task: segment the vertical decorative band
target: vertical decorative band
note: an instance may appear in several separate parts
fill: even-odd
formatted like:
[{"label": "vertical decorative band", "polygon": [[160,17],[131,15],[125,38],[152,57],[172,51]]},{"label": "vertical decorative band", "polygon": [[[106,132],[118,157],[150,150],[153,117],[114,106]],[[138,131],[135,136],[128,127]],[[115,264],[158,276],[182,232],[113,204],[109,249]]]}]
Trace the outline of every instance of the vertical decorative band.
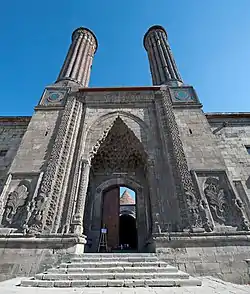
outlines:
[{"label": "vertical decorative band", "polygon": [[85,205],[86,198],[88,186],[89,179],[90,165],[88,161],[86,160],[82,160],[81,165],[81,171],[79,177],[79,185],[78,189],[77,198],[74,216],[73,219],[73,227],[74,233],[77,233],[82,234],[83,232],[83,221]]},{"label": "vertical decorative band", "polygon": [[184,151],[177,124],[175,118],[169,93],[168,94],[167,89],[161,89],[160,94],[162,98],[163,113],[162,114],[164,125],[166,140],[165,144],[168,146],[168,150],[171,154],[172,162],[174,169],[175,174],[174,177],[178,182],[176,183],[177,193],[181,214],[182,220],[182,229],[202,228],[202,221],[199,213],[199,209],[198,200],[190,172],[188,166]]},{"label": "vertical decorative band", "polygon": [[28,222],[29,232],[33,233],[48,232],[52,231],[53,222],[55,215],[56,206],[60,195],[64,177],[66,161],[66,158],[69,152],[69,141],[73,133],[73,126],[75,123],[77,110],[80,103],[73,99],[69,99],[66,104],[61,120],[59,128],[50,157],[49,156],[48,163],[41,184],[37,197],[35,199],[34,208]]}]

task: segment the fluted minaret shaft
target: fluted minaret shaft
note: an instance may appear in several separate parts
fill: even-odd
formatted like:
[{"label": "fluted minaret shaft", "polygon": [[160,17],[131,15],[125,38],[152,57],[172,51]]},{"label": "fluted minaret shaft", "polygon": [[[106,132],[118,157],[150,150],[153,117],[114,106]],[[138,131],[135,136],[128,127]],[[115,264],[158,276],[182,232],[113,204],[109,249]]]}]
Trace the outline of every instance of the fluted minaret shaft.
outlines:
[{"label": "fluted minaret shaft", "polygon": [[171,82],[183,82],[177,68],[176,64],[169,45],[167,38],[167,34],[164,28],[160,26],[152,26],[147,32],[144,37],[144,46],[147,51],[149,60],[151,73],[153,82],[153,85],[171,84]]},{"label": "fluted minaret shaft", "polygon": [[98,44],[95,36],[89,29],[80,27],[73,32],[72,37],[72,42],[69,49],[65,60],[58,77],[57,82],[63,80],[70,80],[75,82],[79,84],[84,87],[88,86],[90,78],[90,73],[94,55],[97,49]]}]

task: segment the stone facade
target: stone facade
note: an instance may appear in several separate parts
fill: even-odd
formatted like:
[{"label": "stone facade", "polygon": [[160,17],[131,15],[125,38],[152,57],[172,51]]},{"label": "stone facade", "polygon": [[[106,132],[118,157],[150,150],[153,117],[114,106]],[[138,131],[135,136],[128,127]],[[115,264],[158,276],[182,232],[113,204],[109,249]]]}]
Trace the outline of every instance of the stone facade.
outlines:
[{"label": "stone facade", "polygon": [[[242,283],[247,281],[247,263],[250,233],[249,155],[247,149],[250,144],[250,114],[205,114],[193,87],[183,84],[168,44],[165,30],[158,26],[150,28],[143,42],[148,52],[154,87],[88,88],[89,75],[93,56],[97,46],[96,38],[89,30],[81,28],[73,33],[73,41],[57,82],[46,88],[31,118],[15,118],[8,125],[2,117],[3,131],[0,136],[7,143],[0,143],[0,149],[7,150],[0,162],[2,185],[0,200],[0,245],[2,249],[0,263],[3,267],[1,279],[22,274],[30,275],[41,269],[49,256],[56,262],[61,259],[61,254],[82,252],[85,243],[85,252],[97,252],[103,221],[103,200],[105,193],[122,186],[132,189],[136,195],[136,209],[137,251],[142,252],[157,252],[161,257],[193,274],[203,274],[207,271],[226,280]],[[119,240],[118,235],[112,235],[115,245]],[[18,266],[11,257],[18,254]],[[20,138],[14,140],[16,132]],[[27,270],[21,270],[26,263]],[[119,216],[118,209],[113,215]],[[120,232],[117,227],[112,232]]]},{"label": "stone facade", "polygon": [[22,139],[22,138],[26,131],[31,118],[32,117],[0,117],[0,191],[2,191],[5,179],[7,175],[8,171]]}]

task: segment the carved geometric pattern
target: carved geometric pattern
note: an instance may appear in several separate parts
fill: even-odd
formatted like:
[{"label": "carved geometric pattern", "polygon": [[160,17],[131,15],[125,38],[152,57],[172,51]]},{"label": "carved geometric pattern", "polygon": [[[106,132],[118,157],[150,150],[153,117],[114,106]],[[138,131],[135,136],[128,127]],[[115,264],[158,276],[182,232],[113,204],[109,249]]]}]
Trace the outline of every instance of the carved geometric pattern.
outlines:
[{"label": "carved geometric pattern", "polygon": [[31,216],[28,224],[30,232],[38,233],[44,230],[48,232],[52,229],[56,209],[62,187],[65,169],[67,162],[67,157],[70,151],[70,142],[72,137],[80,103],[72,98],[67,101],[60,124],[50,157],[48,161],[48,165],[45,171],[38,195],[35,200],[35,208]]},{"label": "carved geometric pattern", "polygon": [[64,212],[65,214],[62,219],[63,222],[62,225],[63,226],[62,231],[64,233],[69,233],[70,229],[70,224],[72,219],[73,209],[73,208],[75,204],[75,196],[77,193],[77,187],[79,179],[81,172],[82,162],[79,160],[76,161],[75,167],[74,174],[73,174],[71,190],[67,193],[66,198],[68,198],[68,200],[65,207],[66,208]]},{"label": "carved geometric pattern", "polygon": [[136,170],[140,166],[146,163],[147,156],[143,148],[142,144],[132,131],[128,127],[118,115],[112,126],[108,132],[106,130],[104,139],[102,139],[102,143],[98,146],[99,148],[94,147],[92,154],[96,153],[91,162],[94,171],[118,172],[132,170]]},{"label": "carved geometric pattern", "polygon": [[67,92],[67,90],[60,88],[46,88],[41,101],[40,104],[41,105],[55,106],[60,105],[62,104],[62,100],[64,99]]},{"label": "carved geometric pattern", "polygon": [[197,194],[195,190],[185,155],[177,124],[175,118],[174,114],[171,100],[167,90],[164,89],[160,91],[162,98],[163,104],[162,115],[165,132],[166,136],[168,136],[166,144],[172,143],[168,151],[173,154],[171,154],[172,163],[174,167],[175,176],[178,180],[177,191],[179,203],[180,210],[182,219],[182,228],[195,228],[203,226],[201,218],[199,211],[199,205]]},{"label": "carved geometric pattern", "polygon": [[77,193],[77,199],[76,204],[73,221],[74,229],[76,233],[79,228],[77,229],[76,230],[76,226],[80,226],[80,230],[79,233],[83,233],[83,229],[82,229],[84,213],[85,203],[87,195],[87,191],[89,179],[89,175],[90,167],[89,162],[85,160],[82,160],[81,165],[80,181],[79,186]]},{"label": "carved geometric pattern", "polygon": [[175,104],[188,104],[199,103],[197,96],[194,91],[193,87],[189,87],[185,86],[186,87],[181,86],[183,87],[171,87],[170,90],[172,102]]}]

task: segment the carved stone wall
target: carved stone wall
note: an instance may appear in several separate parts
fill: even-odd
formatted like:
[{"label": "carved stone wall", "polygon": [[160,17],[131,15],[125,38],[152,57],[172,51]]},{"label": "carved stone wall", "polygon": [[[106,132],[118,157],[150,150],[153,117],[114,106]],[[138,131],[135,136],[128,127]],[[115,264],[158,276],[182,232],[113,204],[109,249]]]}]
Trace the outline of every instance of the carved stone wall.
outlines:
[{"label": "carved stone wall", "polygon": [[240,230],[238,231],[247,230],[247,232],[250,228],[245,210],[246,208],[241,200],[238,196],[236,191],[234,187],[230,182],[225,171],[194,171],[194,177],[197,182],[201,197],[201,201],[200,204],[204,212],[206,213],[207,221],[210,225],[211,229],[219,231],[232,231]]},{"label": "carved stone wall", "polygon": [[0,212],[0,219],[2,227],[14,228],[20,231],[25,232],[27,229],[27,224],[30,216],[34,208],[34,199],[37,192],[37,188],[39,184],[40,174],[10,174],[5,184],[4,190],[3,190],[1,195]]},{"label": "carved stone wall", "polygon": [[60,199],[63,203],[63,192],[62,192],[65,176],[67,173],[66,167],[70,170],[70,155],[73,148],[74,151],[74,145],[72,145],[75,135],[78,130],[76,127],[81,104],[71,97],[66,104],[60,124],[57,133],[54,145],[51,152],[48,162],[36,200],[35,208],[29,220],[28,226],[31,232],[51,232],[55,226],[59,226],[59,222],[55,223],[56,214],[54,212],[58,210],[60,203]]},{"label": "carved stone wall", "polygon": [[175,180],[175,184],[180,213],[180,229],[187,229],[191,230],[199,228],[202,229],[203,223],[199,210],[199,205],[197,192],[194,187],[190,172],[188,166],[181,139],[178,126],[176,122],[169,91],[166,87],[162,87],[162,90],[158,92],[158,110],[163,130],[163,138],[166,150],[169,156],[170,161],[169,162],[172,167],[173,176]]},{"label": "carved stone wall", "polygon": [[[245,203],[250,201],[250,156],[248,152],[246,147],[250,146],[250,120],[249,115],[242,115],[236,113],[233,117],[228,114],[219,114],[215,115],[211,114],[207,116],[208,121],[213,132],[218,141],[218,145],[226,166],[229,175],[231,179],[237,183],[236,187],[240,197],[241,197],[242,201],[245,199]],[[248,211],[250,212],[249,208]]]}]

